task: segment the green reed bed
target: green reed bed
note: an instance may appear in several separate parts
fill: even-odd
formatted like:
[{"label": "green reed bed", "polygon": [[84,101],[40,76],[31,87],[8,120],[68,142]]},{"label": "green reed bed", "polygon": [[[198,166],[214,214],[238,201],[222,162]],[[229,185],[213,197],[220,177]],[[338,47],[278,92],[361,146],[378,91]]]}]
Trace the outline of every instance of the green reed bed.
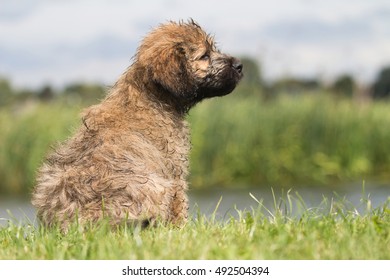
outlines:
[{"label": "green reed bed", "polygon": [[378,179],[389,178],[390,154],[390,112],[390,103],[355,104],[352,100],[336,100],[323,95],[285,96],[269,102],[263,102],[252,98],[240,99],[233,95],[222,99],[205,102],[191,113],[193,151],[192,156],[192,182],[194,187],[206,187],[212,185],[228,185],[240,183],[243,185],[286,184],[296,183],[329,185],[333,183],[366,179]]},{"label": "green reed bed", "polygon": [[[283,96],[267,102],[262,102],[258,96],[240,97],[240,91],[229,96],[205,101],[190,112],[189,120],[192,130],[191,174],[190,181],[193,188],[236,185],[272,185],[313,184],[332,185],[339,182],[389,179],[390,153],[390,103],[377,103],[357,104],[350,100],[335,100],[325,94]],[[20,111],[0,109],[0,193],[28,194],[33,184],[36,170],[51,145],[70,136],[75,127],[79,125],[79,109],[56,101],[48,104],[36,104]]]},{"label": "green reed bed", "polygon": [[30,192],[30,189],[33,184],[37,168],[42,163],[44,156],[57,141],[64,140],[70,135],[78,121],[77,119],[79,108],[74,108],[57,103],[51,103],[47,104],[30,104],[24,108],[17,110],[4,109],[0,110],[0,193],[26,195]]}]

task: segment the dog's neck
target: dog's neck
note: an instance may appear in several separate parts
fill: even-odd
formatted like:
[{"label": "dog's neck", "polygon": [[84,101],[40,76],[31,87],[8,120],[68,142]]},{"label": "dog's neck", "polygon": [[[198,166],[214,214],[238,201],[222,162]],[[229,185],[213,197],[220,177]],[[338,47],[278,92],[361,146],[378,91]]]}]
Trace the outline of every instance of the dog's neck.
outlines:
[{"label": "dog's neck", "polygon": [[[189,110],[194,104],[190,104],[187,106],[183,106],[183,104],[176,99],[170,97],[174,96],[157,85],[152,83],[136,83],[134,78],[132,78],[132,74],[127,71],[120,77],[109,93],[104,102],[120,105],[125,111],[130,110],[135,106],[136,107],[142,106],[146,110],[152,110],[158,112],[164,112],[165,115],[170,115],[172,119],[180,121],[184,120]],[[164,110],[160,110],[162,106]]]},{"label": "dog's neck", "polygon": [[199,101],[193,98],[197,94],[189,94],[183,93],[179,95],[174,93],[170,92],[159,84],[152,81],[152,79],[147,77],[144,72],[133,65],[119,79],[115,87],[122,88],[121,84],[126,83],[135,90],[132,92],[133,96],[123,93],[123,98],[125,98],[127,102],[132,102],[130,98],[144,98],[150,104],[155,104],[156,106],[163,107],[165,112],[169,112],[179,119],[184,119],[190,110]]}]

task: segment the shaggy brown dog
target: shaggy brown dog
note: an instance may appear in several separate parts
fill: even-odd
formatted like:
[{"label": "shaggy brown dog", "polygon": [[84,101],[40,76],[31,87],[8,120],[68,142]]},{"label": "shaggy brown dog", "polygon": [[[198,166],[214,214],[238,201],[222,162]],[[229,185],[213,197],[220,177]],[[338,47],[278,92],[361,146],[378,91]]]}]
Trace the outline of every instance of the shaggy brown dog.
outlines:
[{"label": "shaggy brown dog", "polygon": [[186,177],[188,173],[189,133],[188,126],[184,119],[188,110],[203,99],[228,94],[234,89],[242,75],[242,65],[236,58],[220,53],[216,48],[212,38],[203,31],[200,26],[191,20],[187,23],[182,22],[178,23],[170,22],[155,29],[144,39],[138,50],[133,63],[114,85],[106,99],[99,104],[85,110],[82,118],[83,124],[73,137],[60,146],[47,159],[46,163],[40,168],[35,189],[33,193],[32,203],[37,209],[38,218],[46,225],[58,224],[65,229],[71,220],[77,219],[81,222],[92,221],[107,217],[115,224],[124,220],[146,224],[157,219],[167,222],[178,223],[186,221],[188,206]]}]

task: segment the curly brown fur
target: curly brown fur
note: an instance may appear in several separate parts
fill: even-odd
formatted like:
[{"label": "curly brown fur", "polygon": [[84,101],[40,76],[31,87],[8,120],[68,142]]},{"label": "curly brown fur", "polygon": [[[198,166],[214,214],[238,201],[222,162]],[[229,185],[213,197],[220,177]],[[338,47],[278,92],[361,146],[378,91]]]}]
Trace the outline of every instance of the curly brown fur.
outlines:
[{"label": "curly brown fur", "polygon": [[149,222],[158,219],[166,222],[181,223],[187,219],[188,201],[186,194],[187,186],[186,179],[188,172],[189,130],[185,118],[186,114],[191,107],[205,98],[224,95],[232,92],[242,75],[242,65],[237,59],[221,53],[216,49],[213,39],[192,20],[188,22],[171,22],[161,25],[150,33],[142,42],[134,58],[134,62],[119,79],[106,98],[99,104],[86,109],[82,117],[83,124],[72,138],[61,145],[50,155],[39,171],[32,201],[37,210],[37,216],[45,224],[50,226],[58,222],[64,230],[72,219],[77,219],[81,222],[96,221],[107,215],[115,225],[123,220]]}]

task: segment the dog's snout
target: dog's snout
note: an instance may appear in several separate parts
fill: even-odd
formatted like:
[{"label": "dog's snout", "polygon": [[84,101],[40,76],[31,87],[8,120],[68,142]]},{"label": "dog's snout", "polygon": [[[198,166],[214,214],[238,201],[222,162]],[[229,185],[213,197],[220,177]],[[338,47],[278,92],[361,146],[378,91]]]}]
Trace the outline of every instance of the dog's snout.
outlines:
[{"label": "dog's snout", "polygon": [[243,66],[241,62],[242,61],[237,60],[239,59],[234,59],[232,65],[233,68],[239,73],[241,73],[243,68]]}]

